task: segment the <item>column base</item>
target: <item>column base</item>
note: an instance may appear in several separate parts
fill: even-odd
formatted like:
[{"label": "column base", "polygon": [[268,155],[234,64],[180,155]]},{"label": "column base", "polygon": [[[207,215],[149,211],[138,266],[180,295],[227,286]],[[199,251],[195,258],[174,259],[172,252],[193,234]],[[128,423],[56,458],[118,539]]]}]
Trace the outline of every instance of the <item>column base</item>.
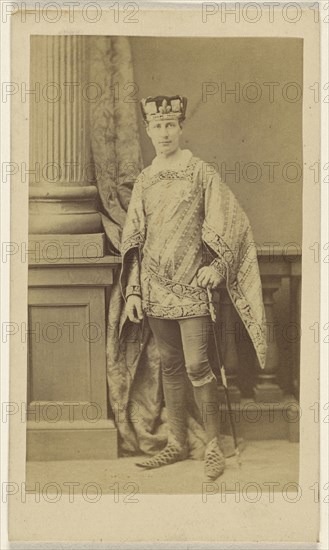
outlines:
[{"label": "column base", "polygon": [[29,234],[28,257],[35,262],[41,262],[48,261],[56,264],[56,260],[65,259],[73,260],[76,258],[102,258],[105,254],[105,233],[91,233],[89,234]]},{"label": "column base", "polygon": [[114,459],[118,458],[117,431],[113,421],[108,419],[101,419],[94,423],[88,422],[84,420],[71,422],[69,421],[59,421],[53,424],[46,421],[37,422],[33,421],[27,421],[27,461],[34,461],[80,460],[97,460]]},{"label": "column base", "polygon": [[[247,441],[258,440],[284,439],[293,442],[299,442],[299,432],[300,424],[299,420],[300,412],[299,405],[293,396],[285,396],[283,399],[275,403],[266,402],[257,403],[251,399],[242,398],[240,403],[232,403],[233,418],[237,435]],[[229,413],[226,404],[220,404],[221,434],[232,435]]]},{"label": "column base", "polygon": [[254,388],[254,396],[255,402],[274,403],[283,400],[283,392],[279,386],[275,384],[268,384],[264,385],[260,384]]}]

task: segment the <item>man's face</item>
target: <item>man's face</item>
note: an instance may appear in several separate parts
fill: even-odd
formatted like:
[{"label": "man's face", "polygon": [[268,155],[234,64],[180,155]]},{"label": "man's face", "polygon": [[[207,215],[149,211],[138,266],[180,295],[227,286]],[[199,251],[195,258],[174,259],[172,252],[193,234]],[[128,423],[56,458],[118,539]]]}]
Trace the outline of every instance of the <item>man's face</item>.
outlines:
[{"label": "man's face", "polygon": [[172,154],[176,152],[179,147],[179,139],[182,132],[180,125],[178,120],[164,120],[162,121],[151,121],[148,125],[146,129],[147,133],[151,140],[158,156],[160,154],[167,156]]}]

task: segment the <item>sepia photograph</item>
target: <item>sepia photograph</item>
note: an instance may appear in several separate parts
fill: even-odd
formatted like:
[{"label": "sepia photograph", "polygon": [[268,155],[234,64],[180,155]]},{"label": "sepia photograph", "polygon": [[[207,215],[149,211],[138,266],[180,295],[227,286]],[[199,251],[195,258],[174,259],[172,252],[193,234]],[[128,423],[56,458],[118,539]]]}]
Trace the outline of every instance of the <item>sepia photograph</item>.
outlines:
[{"label": "sepia photograph", "polygon": [[[28,418],[27,429],[27,479],[34,483],[41,478],[46,481],[54,466],[60,483],[77,468],[83,483],[93,475],[103,489],[117,479],[121,485],[133,478],[145,492],[201,492],[206,481],[219,479],[232,490],[248,483],[250,492],[271,478],[276,489],[298,481],[300,304],[302,224],[302,79],[303,51],[301,39],[243,38],[176,38],[69,36],[31,36],[31,88],[36,92],[30,101]],[[54,461],[69,461],[63,469]]]},{"label": "sepia photograph", "polygon": [[51,22],[49,10],[29,25],[17,11],[12,28],[14,52],[23,38],[3,94],[12,101],[13,135],[11,162],[4,175],[11,177],[11,238],[2,251],[11,266],[11,320],[2,328],[5,341],[10,340],[10,398],[3,411],[10,424],[10,482],[3,494],[12,504],[9,523],[12,540],[127,542],[316,542],[319,531],[319,440],[323,407],[319,394],[320,342],[325,338],[320,317],[320,188],[323,176],[320,141],[319,27],[315,25],[315,11],[286,7],[275,11],[277,27],[250,4],[233,23],[221,3],[204,2],[199,10],[144,10],[133,1],[119,9],[75,11]]}]

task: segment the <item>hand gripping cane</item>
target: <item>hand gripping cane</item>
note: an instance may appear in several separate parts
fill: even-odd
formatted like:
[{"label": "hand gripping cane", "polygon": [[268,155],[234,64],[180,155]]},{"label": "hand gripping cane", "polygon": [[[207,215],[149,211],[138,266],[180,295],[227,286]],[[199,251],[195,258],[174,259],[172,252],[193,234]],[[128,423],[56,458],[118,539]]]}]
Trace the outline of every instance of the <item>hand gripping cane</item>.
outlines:
[{"label": "hand gripping cane", "polygon": [[212,322],[212,328],[216,350],[217,358],[219,364],[222,382],[224,389],[227,405],[230,421],[231,428],[234,442],[235,453],[239,467],[241,467],[241,463],[240,454],[238,446],[236,433],[233,415],[233,411],[232,411],[227,382],[224,364],[222,356],[221,351],[218,344],[216,332],[216,314],[212,299],[211,289],[207,286],[207,291],[209,303],[209,310]]}]

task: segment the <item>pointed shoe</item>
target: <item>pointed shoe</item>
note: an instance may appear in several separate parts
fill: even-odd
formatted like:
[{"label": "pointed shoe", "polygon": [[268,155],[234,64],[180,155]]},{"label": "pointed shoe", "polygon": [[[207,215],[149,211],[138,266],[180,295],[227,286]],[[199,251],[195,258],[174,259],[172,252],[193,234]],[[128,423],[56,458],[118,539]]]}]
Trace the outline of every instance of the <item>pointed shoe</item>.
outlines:
[{"label": "pointed shoe", "polygon": [[172,464],[179,461],[186,459],[188,456],[188,448],[179,446],[173,443],[168,443],[164,449],[152,457],[141,462],[135,464],[140,467],[146,469],[153,469]]},{"label": "pointed shoe", "polygon": [[216,437],[208,443],[206,447],[205,454],[205,475],[209,478],[213,480],[217,479],[221,475],[222,475],[225,469],[225,458],[219,444],[218,438]]}]

